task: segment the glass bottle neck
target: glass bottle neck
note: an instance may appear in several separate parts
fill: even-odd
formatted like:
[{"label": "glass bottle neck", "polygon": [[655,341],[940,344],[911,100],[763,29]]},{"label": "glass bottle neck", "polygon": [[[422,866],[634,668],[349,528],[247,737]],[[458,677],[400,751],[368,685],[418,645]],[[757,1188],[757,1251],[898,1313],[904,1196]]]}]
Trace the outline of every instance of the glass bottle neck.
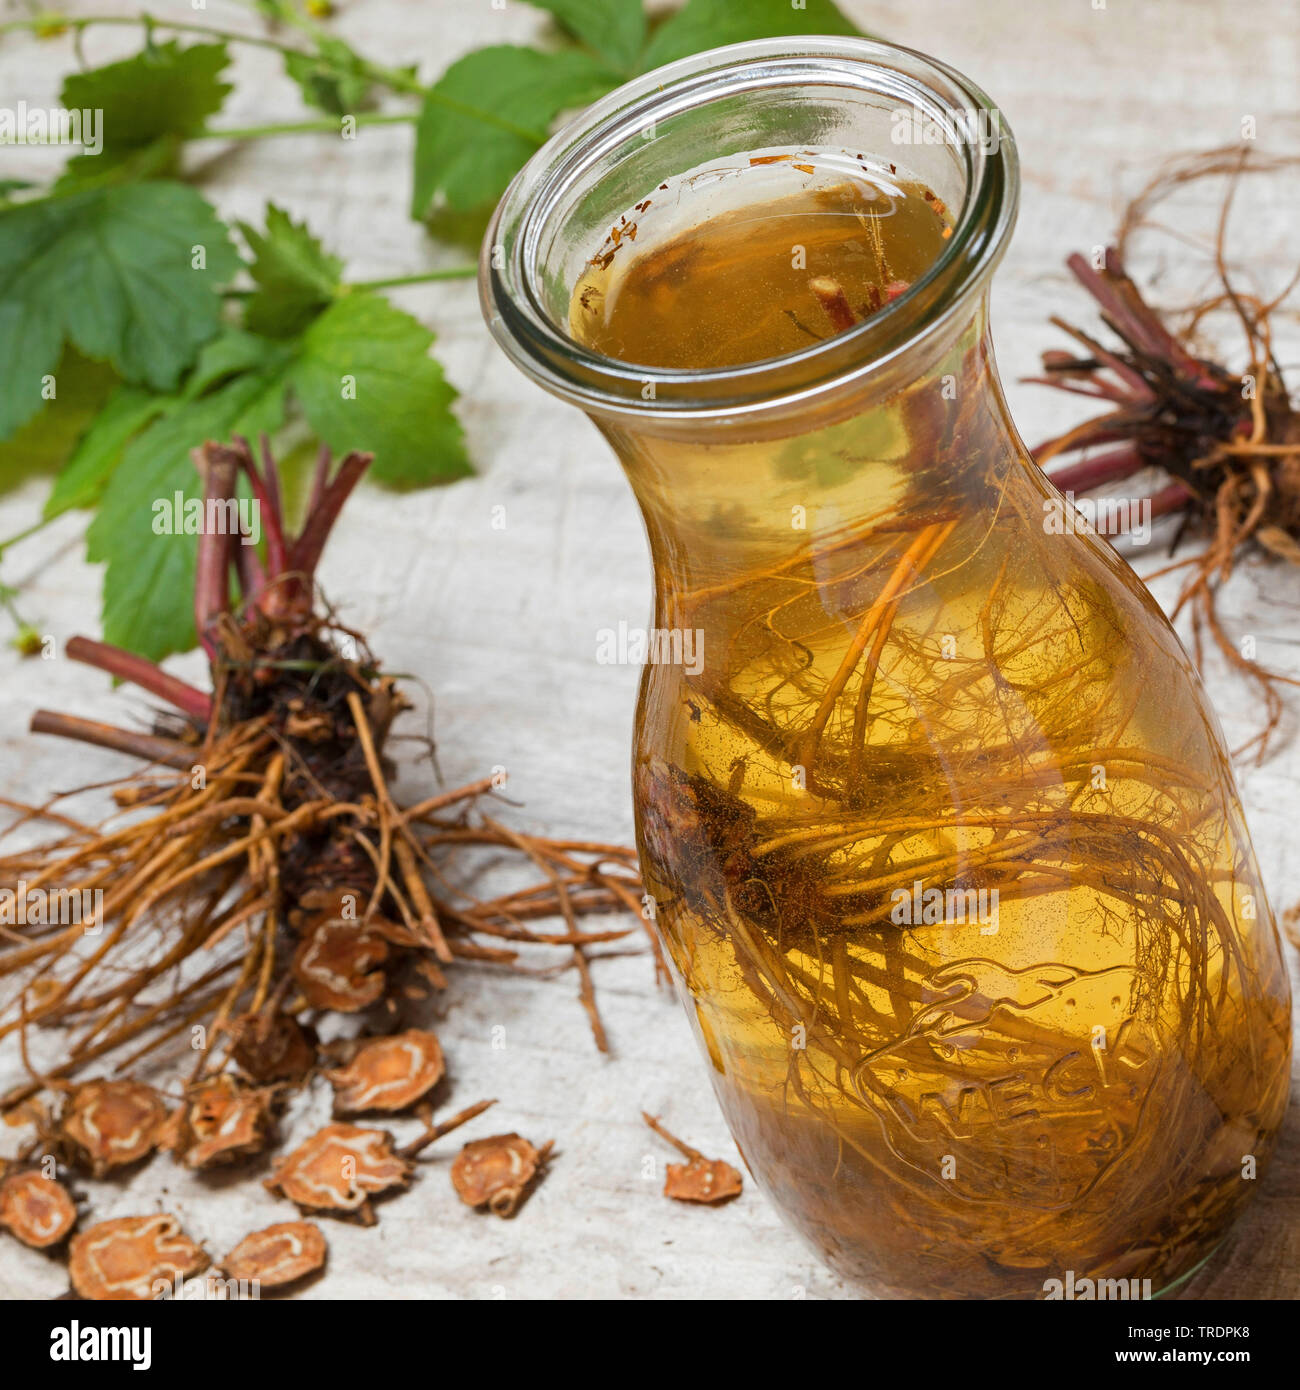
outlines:
[{"label": "glass bottle neck", "polygon": [[1010,422],[992,354],[983,297],[967,321],[941,341],[926,337],[911,345],[885,389],[876,384],[856,397],[812,397],[800,412],[758,432],[751,421],[713,420],[689,435],[658,430],[652,417],[632,425],[593,416],[621,460],[642,509],[659,578],[668,586],[693,591],[739,565],[759,569],[792,557],[853,544],[854,539],[996,509],[1009,472],[1033,467]]},{"label": "glass bottle neck", "polygon": [[[605,421],[612,437],[674,436],[688,449],[703,425],[748,419],[753,430],[800,432],[806,427],[807,409],[837,409],[836,397],[892,389],[920,374],[907,366],[918,345],[949,337],[970,319],[1014,223],[1018,184],[1014,144],[996,108],[966,78],[922,55],[858,38],[767,39],[712,51],[648,74],[599,102],[535,156],[502,199],[484,244],[479,285],[486,317],[502,348],[539,383]],[[640,254],[674,216],[683,187],[705,217],[712,217],[771,167],[807,176],[813,189],[854,182],[875,164],[893,173],[894,163],[953,217],[943,252],[903,295],[849,328],[795,351],[707,370],[649,368],[592,350],[570,332],[572,295],[587,268],[609,255],[626,258],[631,242]],[[925,138],[899,147],[907,113],[924,113]]]}]

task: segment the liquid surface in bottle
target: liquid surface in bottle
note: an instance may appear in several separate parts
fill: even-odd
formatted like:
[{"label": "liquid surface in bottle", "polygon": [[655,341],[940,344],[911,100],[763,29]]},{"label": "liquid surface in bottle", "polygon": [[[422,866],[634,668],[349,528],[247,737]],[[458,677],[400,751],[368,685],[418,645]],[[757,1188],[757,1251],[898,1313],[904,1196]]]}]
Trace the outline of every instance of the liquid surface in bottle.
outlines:
[{"label": "liquid surface in bottle", "polygon": [[[621,233],[608,261],[598,256],[576,291],[571,328],[585,345],[620,361],[651,366],[705,368],[738,365],[797,351],[844,328],[826,302],[829,283],[841,290],[847,310],[856,320],[867,317],[921,276],[937,258],[950,229],[946,208],[934,193],[916,183],[866,178],[811,187],[756,206],[732,209],[641,254]],[[791,170],[800,175],[797,157],[791,157]]]},{"label": "liquid surface in bottle", "polygon": [[[912,383],[848,419],[810,415],[781,437],[685,437],[606,426],[644,510],[656,571],[656,630],[665,636],[642,684],[634,759],[638,830],[647,888],[731,1129],[760,1185],[838,1270],[876,1290],[915,1296],[1041,1297],[1066,1277],[1150,1280],[1155,1292],[1196,1268],[1255,1186],[1286,1103],[1289,1048],[1288,987],[1216,724],[1185,653],[1147,593],[1107,546],[1077,531],[1009,429],[980,314]],[[857,319],[941,254],[947,217],[921,186],[899,182],[891,193],[838,185],[794,191],[662,237],[600,248],[571,299],[571,331],[589,346],[633,363],[696,369],[772,357],[841,330],[844,299]]]}]

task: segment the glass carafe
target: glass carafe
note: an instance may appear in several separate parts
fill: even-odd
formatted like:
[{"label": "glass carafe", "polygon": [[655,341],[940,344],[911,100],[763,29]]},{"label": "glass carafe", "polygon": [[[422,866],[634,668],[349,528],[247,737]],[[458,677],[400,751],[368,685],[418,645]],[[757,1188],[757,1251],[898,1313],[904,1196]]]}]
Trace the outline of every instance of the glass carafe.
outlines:
[{"label": "glass carafe", "polygon": [[[987,284],[1015,219],[1015,150],[995,108],[965,78],[919,55],[859,40],[762,40],[686,60],[620,89],[545,146],[506,194],[484,247],[483,306],[499,342],[535,380],[588,412],[621,460],[644,515],[655,573],[655,612],[635,725],[634,785],[639,847],[656,920],[719,1100],[751,1172],[773,1202],[839,1272],[871,1292],[917,1297],[1049,1297],[1100,1278],[1158,1294],[1198,1267],[1257,1185],[1287,1100],[1289,989],[1220,732],[1194,669],[1166,619],[1131,570],[1087,528],[1034,465],[1007,416],[986,324]],[[853,160],[896,160],[953,210],[952,233],[934,267],[880,314],[788,356],[707,372],[637,366],[593,354],[570,334],[570,298],[591,258],[634,221],[635,254],[676,225],[757,196],[750,176],[794,155],[808,178],[842,178]]]}]

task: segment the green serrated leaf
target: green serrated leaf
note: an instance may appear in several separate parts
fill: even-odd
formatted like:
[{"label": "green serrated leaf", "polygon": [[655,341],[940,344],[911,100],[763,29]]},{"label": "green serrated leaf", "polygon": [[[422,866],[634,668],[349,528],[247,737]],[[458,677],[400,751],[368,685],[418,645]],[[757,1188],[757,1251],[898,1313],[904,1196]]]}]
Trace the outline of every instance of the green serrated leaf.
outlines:
[{"label": "green serrated leaf", "polygon": [[103,147],[99,154],[83,154],[70,160],[57,188],[81,187],[129,172],[132,177],[157,177],[172,171],[181,140],[199,131],[222,106],[232,87],[219,79],[230,60],[225,43],[198,44],[183,49],[175,40],[150,46],[127,60],[69,75],[62,84],[61,103],[68,109],[101,112]]},{"label": "green serrated leaf", "polygon": [[148,144],[126,153],[116,161],[105,161],[85,156],[79,156],[71,160],[54,186],[56,192],[79,191],[172,177],[176,174],[179,154],[183,143],[182,136],[163,135]]},{"label": "green serrated leaf", "polygon": [[828,0],[807,0],[797,9],[789,0],[690,0],[656,30],[641,57],[640,70],[649,70],[680,58],[727,44],[762,38],[804,34],[855,35],[861,32]]},{"label": "green serrated leaf", "polygon": [[301,355],[289,371],[290,384],[311,426],[336,453],[357,449],[375,453],[371,474],[378,481],[397,486],[416,486],[463,476],[473,472],[464,448],[463,432],[450,407],[457,393],[445,379],[441,367],[428,353],[435,337],[425,326],[376,295],[362,292],[343,296],[323,312],[303,334]]},{"label": "green serrated leaf", "polygon": [[313,53],[285,53],[284,64],[287,75],[297,83],[307,103],[330,114],[343,115],[363,110],[370,104],[372,82],[366,72],[363,59],[343,41],[327,34],[315,38],[316,48]]},{"label": "green serrated leaf", "polygon": [[295,350],[295,344],[274,342],[238,328],[228,327],[203,348],[193,370],[185,381],[182,396],[185,401],[196,400],[230,378],[248,372],[283,369],[291,359]]},{"label": "green serrated leaf", "polygon": [[47,198],[0,210],[0,439],[6,438],[41,408],[41,380],[54,369],[66,340],[87,356],[108,361],[125,379],[165,391],[173,389],[203,343],[217,332],[221,306],[220,287],[234,275],[240,263],[225,229],[206,202],[194,190],[168,181],[97,189]]},{"label": "green serrated leaf", "polygon": [[622,72],[629,74],[636,70],[637,61],[646,38],[646,19],[642,0],[526,0],[531,4],[552,14],[564,29]]},{"label": "green serrated leaf", "polygon": [[266,231],[263,235],[242,222],[239,227],[255,258],[249,272],[261,289],[246,303],[245,324],[253,332],[279,338],[298,334],[335,296],[342,273],[342,261],[326,253],[304,224],[294,224],[286,212],[273,204],[267,206]]},{"label": "green serrated leaf", "polygon": [[275,430],[283,420],[285,352],[269,342],[263,368],[236,376],[202,398],[177,404],[128,445],[104,490],[100,507],[87,533],[87,558],[107,564],[103,587],[103,629],[106,640],[156,660],[194,645],[193,602],[197,541],[193,536],[155,533],[154,503],[171,499],[178,490],[187,498],[201,496],[201,486],[189,452],[206,440]]},{"label": "green serrated leaf", "polygon": [[586,105],[616,86],[621,78],[607,64],[585,53],[571,50],[551,53],[504,45],[478,49],[452,65],[426,96],[417,126],[412,216],[421,218],[440,195],[453,210],[468,211],[497,199],[521,164],[546,140],[550,124],[562,110]]},{"label": "green serrated leaf", "polygon": [[177,397],[160,395],[143,388],[123,384],[118,386],[84,434],[57,478],[42,514],[47,521],[71,509],[92,507],[97,503],[131,439],[155,419],[178,404]]},{"label": "green serrated leaf", "polygon": [[472,472],[451,406],[456,394],[428,352],[434,336],[417,321],[370,292],[354,292],[336,299],[298,338],[275,340],[228,328],[204,349],[182,391],[167,397],[121,387],[60,480],[50,504],[60,510],[102,499],[88,533],[88,558],[105,563],[103,621],[106,639],[155,659],[193,644],[191,605],[197,538],[153,533],[154,504],[181,492],[186,498],[201,495],[190,453],[207,439],[275,432],[285,420],[286,391],[292,391],[313,431],[338,453],[360,447],[375,452],[374,477],[393,486],[416,486],[459,477]]},{"label": "green serrated leaf", "polygon": [[10,489],[28,478],[61,470],[74,454],[82,437],[111,396],[119,378],[107,365],[89,360],[71,348],[66,348],[53,376],[55,394],[34,417],[9,440],[0,445],[0,488]]},{"label": "green serrated leaf", "polygon": [[[81,439],[56,481],[43,513],[47,519],[72,508],[95,506],[132,439],[158,418],[192,406],[217,388],[249,373],[280,381],[294,355],[294,348],[236,329],[227,329],[202,350],[198,362],[179,393],[162,394],[125,384],[118,385]],[[194,439],[189,448],[202,444],[203,439]]]}]

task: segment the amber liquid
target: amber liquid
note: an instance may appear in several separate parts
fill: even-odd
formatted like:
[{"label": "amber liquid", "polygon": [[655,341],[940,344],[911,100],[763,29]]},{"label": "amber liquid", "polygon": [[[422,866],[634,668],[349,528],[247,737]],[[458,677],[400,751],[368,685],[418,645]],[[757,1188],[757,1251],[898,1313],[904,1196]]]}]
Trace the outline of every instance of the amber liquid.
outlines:
[{"label": "amber liquid", "polygon": [[[1288,987],[1217,729],[1186,655],[1146,592],[1104,543],[1052,528],[1053,495],[1014,441],[978,321],[933,372],[857,415],[774,440],[688,441],[607,430],[639,494],[657,567],[657,627],[702,633],[703,666],[650,665],[641,689],[635,773],[643,871],[718,1093],[748,1165],[779,1207],[841,1272],[875,1291],[921,1297],[1043,1297],[1052,1279],[1139,1279],[1158,1293],[1202,1262],[1257,1184],[1285,1105],[1289,1054]],[[572,328],[589,346],[632,363],[689,368],[753,361],[798,349],[837,330],[811,281],[836,283],[858,315],[872,311],[891,282],[916,279],[942,250],[948,219],[927,189],[884,181],[805,189],[598,255],[572,296]]]}]

